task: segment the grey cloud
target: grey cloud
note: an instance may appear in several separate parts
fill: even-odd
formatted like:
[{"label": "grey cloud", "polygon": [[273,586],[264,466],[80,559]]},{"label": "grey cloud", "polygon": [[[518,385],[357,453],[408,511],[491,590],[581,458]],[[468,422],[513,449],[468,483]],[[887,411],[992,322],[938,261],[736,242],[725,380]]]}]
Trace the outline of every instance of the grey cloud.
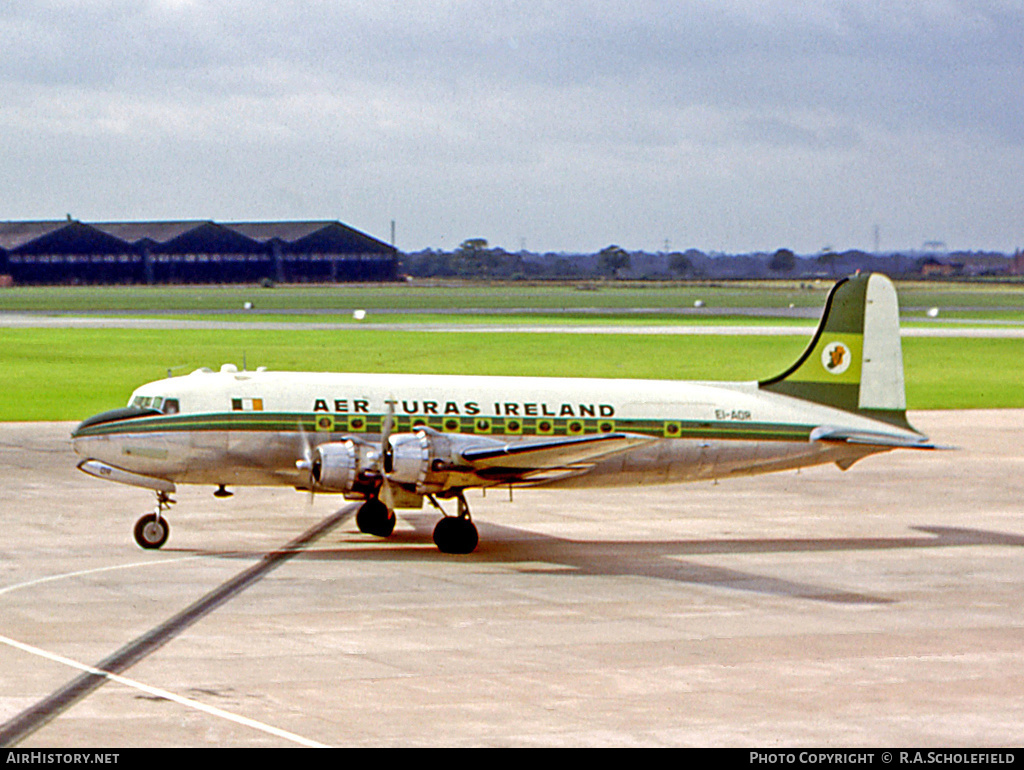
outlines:
[{"label": "grey cloud", "polygon": [[[236,192],[248,174],[272,175],[275,195],[301,217],[317,206],[358,205],[354,182],[373,206],[392,205],[425,223],[451,219],[497,223],[491,237],[571,247],[554,225],[532,237],[530,220],[561,221],[588,210],[598,247],[611,218],[602,209],[617,204],[623,224],[642,228],[644,205],[665,221],[707,223],[710,202],[733,207],[727,222],[706,237],[723,239],[743,225],[742,202],[757,195],[764,168],[791,191],[831,184],[846,168],[865,168],[856,219],[892,210],[874,188],[893,186],[892,172],[908,175],[898,183],[936,193],[948,168],[963,180],[963,147],[978,147],[978,175],[993,175],[993,189],[1013,189],[1000,179],[1020,168],[1019,148],[1024,144],[1024,10],[1015,2],[937,0],[886,5],[864,1],[599,2],[408,0],[404,2],[212,2],[176,0],[141,2],[12,2],[0,9],[0,86],[6,91],[0,133],[10,151],[4,176],[18,179],[7,200],[46,200],[48,191],[28,188],[27,170],[56,158],[90,170],[78,194],[116,208],[121,184],[159,170],[175,210],[153,213],[162,198],[133,184],[132,202],[152,201],[143,215],[179,215],[185,197],[194,214],[230,218],[230,211],[201,211],[203,195],[221,206],[252,206],[256,198]],[[523,224],[504,224],[503,190],[521,204]],[[747,240],[763,237],[769,214],[761,198]],[[115,175],[85,156],[124,160]],[[424,224],[416,245],[429,246],[437,231]],[[417,185],[428,192],[405,194],[401,185]],[[794,191],[789,220],[802,208]],[[101,216],[118,219],[130,214],[112,209]],[[628,192],[625,202],[614,203],[617,187]],[[592,202],[580,204],[579,190],[586,190]],[[922,146],[936,159],[921,161]],[[702,191],[708,204],[693,203]]]}]

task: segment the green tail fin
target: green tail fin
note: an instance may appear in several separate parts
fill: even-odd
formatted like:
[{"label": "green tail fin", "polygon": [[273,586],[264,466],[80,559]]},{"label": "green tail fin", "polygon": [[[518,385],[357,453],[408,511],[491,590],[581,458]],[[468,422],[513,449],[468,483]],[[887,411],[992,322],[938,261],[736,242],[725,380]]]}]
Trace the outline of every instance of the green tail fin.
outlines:
[{"label": "green tail fin", "polygon": [[808,347],[792,367],[780,375],[758,383],[762,389],[863,414],[902,427],[910,427],[905,418],[906,407],[897,294],[892,282],[884,275],[877,274],[859,275],[839,281],[830,292],[818,327]]}]

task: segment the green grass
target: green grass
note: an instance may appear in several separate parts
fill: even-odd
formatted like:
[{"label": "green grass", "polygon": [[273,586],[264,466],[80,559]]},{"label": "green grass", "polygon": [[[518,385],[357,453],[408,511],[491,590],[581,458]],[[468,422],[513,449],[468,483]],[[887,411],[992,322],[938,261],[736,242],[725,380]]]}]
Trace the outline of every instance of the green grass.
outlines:
[{"label": "green grass", "polygon": [[[394,332],[388,331],[174,331],[67,329],[0,329],[0,421],[73,420],[125,404],[132,390],[140,384],[166,376],[168,367],[178,376],[203,366],[217,368],[224,362],[242,363],[282,370],[574,376],[728,380],[752,380],[780,373],[799,355],[808,341],[802,337],[523,334]],[[905,338],[904,346],[908,404],[911,409],[1024,408],[1024,392],[1019,339]]]},{"label": "green grass", "polygon": [[909,337],[903,339],[905,382],[908,407],[914,409],[1024,408],[1024,364],[1020,361],[1024,343],[1021,339],[986,339]]},{"label": "green grass", "polygon": [[[228,314],[237,319],[265,318],[260,311],[293,312],[293,317],[315,313],[332,320],[344,318],[360,307],[379,320],[396,311],[403,311],[402,319],[423,320],[403,313],[445,313],[453,307],[484,312],[526,310],[524,318],[538,323],[537,314],[564,320],[575,311],[588,310],[588,317],[658,320],[659,310],[665,319],[673,319],[677,309],[692,309],[699,299],[708,308],[821,308],[831,281],[654,282],[590,281],[534,284],[528,283],[424,282],[388,284],[281,286],[273,288],[254,286],[157,286],[15,287],[0,289],[0,312],[87,313],[127,313],[147,315],[188,314]],[[897,283],[904,317],[921,317],[928,308],[939,307],[941,318],[972,319],[990,317],[1008,321],[1024,321],[1024,284],[944,283],[918,281]],[[246,302],[254,303],[256,313],[242,313]]]},{"label": "green grass", "polygon": [[[672,311],[703,299],[707,307],[820,308],[830,283],[802,284],[795,281],[676,284],[597,281],[574,284],[499,284],[459,283],[262,287],[244,286],[116,287],[20,287],[0,289],[0,311],[147,315],[236,321],[323,322],[352,324],[353,330],[318,331],[294,330],[171,331],[60,329],[0,329],[0,420],[72,420],[125,403],[135,386],[165,376],[169,367],[176,375],[229,361],[280,370],[352,371],[750,380],[777,374],[792,362],[807,343],[805,337],[487,333],[432,334],[424,332],[358,329],[350,314],[353,307],[369,310],[367,322],[402,323],[625,325],[780,322],[811,325],[811,319],[783,321],[767,316],[684,316]],[[1020,339],[905,338],[904,343],[908,405],[915,409],[1024,407]],[[1024,320],[1024,284],[899,283],[898,287],[907,322],[925,324],[924,308],[940,307],[940,319],[1010,323]],[[241,313],[246,301],[273,313]],[[450,313],[452,306],[483,312]]]}]

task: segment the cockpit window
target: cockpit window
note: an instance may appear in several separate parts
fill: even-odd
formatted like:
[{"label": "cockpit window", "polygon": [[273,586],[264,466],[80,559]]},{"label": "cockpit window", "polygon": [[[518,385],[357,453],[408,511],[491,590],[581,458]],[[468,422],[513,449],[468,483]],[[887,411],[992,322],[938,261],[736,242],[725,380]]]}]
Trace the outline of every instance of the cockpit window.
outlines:
[{"label": "cockpit window", "polygon": [[159,397],[137,396],[133,398],[130,406],[140,408],[157,410],[169,415],[180,413],[180,404],[178,399]]}]

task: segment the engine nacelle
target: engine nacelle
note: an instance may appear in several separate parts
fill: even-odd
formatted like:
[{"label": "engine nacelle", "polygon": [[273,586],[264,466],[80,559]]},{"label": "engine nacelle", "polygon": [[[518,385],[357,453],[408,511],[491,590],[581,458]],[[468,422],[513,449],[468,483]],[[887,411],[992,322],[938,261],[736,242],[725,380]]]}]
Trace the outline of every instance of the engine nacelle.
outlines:
[{"label": "engine nacelle", "polygon": [[368,473],[379,473],[379,453],[372,447],[350,440],[320,444],[314,450],[311,471],[316,488],[336,492],[364,491],[373,487],[366,477]]},{"label": "engine nacelle", "polygon": [[426,481],[430,465],[431,447],[431,439],[423,430],[410,434],[397,434],[389,438],[390,452],[385,468],[389,479],[396,483],[421,489]]},{"label": "engine nacelle", "polygon": [[472,468],[466,466],[460,451],[470,447],[478,448],[484,445],[502,446],[504,442],[484,437],[444,433],[425,427],[419,427],[414,433],[393,435],[389,441],[391,449],[388,477],[391,481],[419,494],[429,494],[438,493],[452,487],[460,487],[479,482]]},{"label": "engine nacelle", "polygon": [[356,497],[376,494],[386,475],[394,490],[399,488],[412,495],[423,495],[441,492],[451,487],[462,487],[475,482],[474,470],[466,466],[460,454],[463,449],[491,444],[501,446],[503,442],[483,437],[442,433],[422,427],[411,433],[401,433],[388,437],[388,453],[383,459],[379,448],[354,438],[321,444],[314,448],[311,470],[314,487],[320,490],[350,494]]}]

